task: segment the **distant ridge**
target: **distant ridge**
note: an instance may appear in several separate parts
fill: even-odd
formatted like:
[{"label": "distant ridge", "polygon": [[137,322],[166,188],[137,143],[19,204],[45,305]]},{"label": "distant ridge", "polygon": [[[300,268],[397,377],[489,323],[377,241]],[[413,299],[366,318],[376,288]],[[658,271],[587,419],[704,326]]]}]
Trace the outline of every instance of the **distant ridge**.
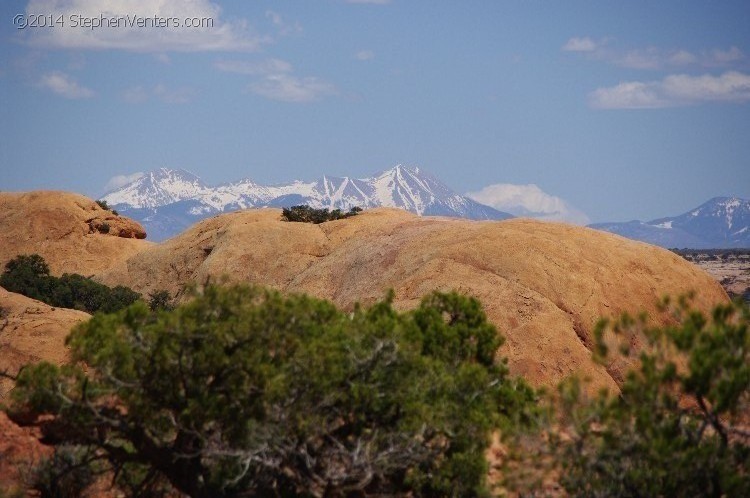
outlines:
[{"label": "distant ridge", "polygon": [[733,197],[715,197],[698,207],[678,216],[655,219],[649,222],[635,221],[620,223],[600,223],[589,225],[589,227],[621,235],[630,238],[669,248],[690,248],[697,249],[720,248],[750,248],[750,200]]},{"label": "distant ridge", "polygon": [[419,167],[411,168],[400,164],[367,178],[334,177],[326,176],[311,182],[295,181],[287,184],[268,186],[258,184],[249,179],[213,186],[206,185],[199,177],[185,170],[163,168],[146,173],[132,182],[106,194],[103,198],[110,206],[143,224],[151,240],[161,240],[175,235],[196,222],[219,213],[254,207],[286,207],[297,204],[307,204],[316,208],[345,209],[355,206],[366,208],[379,207],[396,207],[421,215],[434,215],[483,220],[502,220],[513,216],[458,194]]}]

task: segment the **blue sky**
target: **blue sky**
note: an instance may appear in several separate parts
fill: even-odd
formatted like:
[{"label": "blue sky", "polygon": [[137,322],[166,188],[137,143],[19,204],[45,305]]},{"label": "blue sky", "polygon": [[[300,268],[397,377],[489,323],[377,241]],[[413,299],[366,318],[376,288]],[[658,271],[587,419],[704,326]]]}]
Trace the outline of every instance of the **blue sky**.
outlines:
[{"label": "blue sky", "polygon": [[[495,184],[538,185],[538,191],[563,199],[595,221],[649,219],[683,212],[717,195],[750,195],[750,2],[707,2],[375,1],[313,0],[292,2],[181,0],[36,0],[29,2],[4,1],[0,7],[0,102],[0,190],[63,189],[99,196],[112,177],[166,166],[190,170],[211,184],[247,177],[264,184],[316,178],[323,174],[362,177],[399,163],[422,166],[459,192],[476,192]],[[92,29],[73,26],[74,18],[155,17],[211,17],[213,28],[111,26]],[[14,26],[39,14],[53,17],[53,27]],[[508,195],[501,187],[486,195]]]}]

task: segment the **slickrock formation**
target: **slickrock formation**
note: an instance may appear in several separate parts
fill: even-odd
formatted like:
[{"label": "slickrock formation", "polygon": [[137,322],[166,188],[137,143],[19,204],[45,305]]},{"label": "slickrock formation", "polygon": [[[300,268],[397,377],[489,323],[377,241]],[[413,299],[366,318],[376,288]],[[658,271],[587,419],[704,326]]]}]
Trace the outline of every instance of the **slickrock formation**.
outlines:
[{"label": "slickrock formation", "polygon": [[[68,359],[68,352],[63,342],[73,326],[89,318],[89,314],[79,311],[52,307],[46,304],[6,290],[0,287],[0,370],[15,375],[23,365],[44,360],[60,365]],[[4,399],[5,395],[12,386],[10,379],[0,379],[0,402]]]},{"label": "slickrock formation", "polygon": [[443,218],[421,218],[400,210],[376,209],[345,220],[315,225],[281,221],[280,210],[264,209],[232,213],[205,220],[175,238],[137,254],[95,277],[110,285],[123,284],[143,293],[164,289],[176,294],[189,282],[219,281],[224,277],[230,281],[256,283],[291,292],[304,292],[336,302],[339,306],[350,307],[356,302],[369,303],[383,297],[388,288],[394,289],[398,308],[414,307],[424,295],[436,289],[461,291],[480,298],[491,321],[508,340],[501,353],[508,357],[511,370],[538,385],[553,386],[573,372],[592,378],[594,386],[616,387],[615,379],[621,377],[621,366],[602,367],[591,360],[592,329],[599,317],[644,310],[655,316],[659,297],[697,291],[696,306],[705,311],[728,296],[710,276],[671,252],[625,238],[575,226],[520,219],[497,222],[481,222]]},{"label": "slickrock formation", "polygon": [[[0,370],[15,376],[23,365],[43,360],[61,364],[68,359],[68,353],[64,343],[65,338],[74,325],[89,318],[88,314],[78,311],[51,307],[45,304],[15,293],[11,293],[0,287]],[[30,473],[33,465],[43,457],[50,454],[51,449],[40,444],[38,440],[39,435],[35,429],[20,428],[8,419],[4,412],[0,411],[0,489],[7,491],[23,485],[24,478]],[[0,403],[7,401],[7,394],[14,384],[9,378],[1,378],[0,383]]]},{"label": "slickrock formation", "polygon": [[[205,220],[178,236],[159,245],[114,234],[141,236],[140,226],[103,209],[84,196],[55,192],[35,192],[27,194],[0,194],[0,265],[19,254],[39,253],[48,261],[53,273],[78,272],[110,285],[123,284],[143,293],[166,290],[179,295],[186,284],[224,280],[266,285],[288,292],[303,292],[332,300],[346,309],[358,302],[368,304],[382,298],[388,289],[395,289],[395,305],[403,310],[415,306],[424,295],[436,289],[460,291],[480,298],[491,321],[507,339],[499,354],[508,357],[512,372],[525,376],[534,385],[552,387],[572,373],[591,378],[591,388],[608,387],[615,390],[627,365],[619,362],[604,367],[591,361],[592,332],[598,317],[644,310],[657,318],[656,303],[661,296],[696,292],[695,306],[705,311],[728,298],[717,282],[697,267],[666,250],[599,231],[574,226],[520,219],[497,222],[480,222],[443,218],[423,218],[394,209],[377,209],[343,220],[316,225],[281,221],[280,210],[267,209],[236,212]],[[15,373],[23,364],[41,359],[61,363],[68,357],[63,341],[72,326],[89,317],[86,313],[56,308],[0,289],[0,368]],[[17,428],[0,412],[0,487],[22,483],[23,471],[48,452],[28,430]],[[0,401],[12,383],[0,383]],[[102,233],[101,223],[109,224],[109,233]]]},{"label": "slickrock formation", "polygon": [[92,200],[79,194],[51,191],[36,191],[25,193],[0,193],[0,271],[5,263],[19,254],[39,253],[47,261],[53,274],[58,275],[66,272],[87,275],[102,271],[148,247],[152,244],[143,240],[147,235],[142,226],[136,222],[103,209]]},{"label": "slickrock formation", "polygon": [[0,410],[0,490],[8,494],[3,496],[34,496],[29,489],[18,495],[12,493],[17,492],[21,493],[26,487],[25,482],[32,473],[33,466],[52,453],[52,448],[43,445],[38,441],[39,431],[20,427],[11,421],[4,412]]}]

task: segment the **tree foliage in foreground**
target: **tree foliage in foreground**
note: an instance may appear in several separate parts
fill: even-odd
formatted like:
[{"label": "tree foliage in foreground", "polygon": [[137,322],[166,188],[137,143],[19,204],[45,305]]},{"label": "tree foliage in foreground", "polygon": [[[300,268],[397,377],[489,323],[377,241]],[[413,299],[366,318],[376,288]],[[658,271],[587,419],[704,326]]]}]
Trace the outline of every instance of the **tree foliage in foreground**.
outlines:
[{"label": "tree foliage in foreground", "polygon": [[99,311],[107,313],[116,311],[130,305],[141,298],[140,294],[125,286],[118,286],[111,288],[78,274],[64,274],[60,277],[51,276],[49,268],[43,258],[37,254],[18,256],[7,263],[4,271],[0,276],[0,285],[7,290],[44,302],[52,306],[76,309],[92,313]]},{"label": "tree foliage in foreground", "polygon": [[346,213],[339,209],[330,210],[326,208],[317,209],[306,205],[298,205],[287,208],[283,208],[282,213],[282,219],[286,221],[295,222],[300,222],[318,224],[330,221],[348,218],[356,215],[363,210],[359,207],[353,207]]},{"label": "tree foliage in foreground", "polygon": [[[152,312],[141,302],[112,315],[98,315],[75,329],[68,339],[74,362],[61,368],[47,363],[26,367],[19,375],[8,415],[22,425],[38,425],[47,444],[77,446],[97,453],[111,467],[118,482],[132,489],[149,489],[168,483],[192,497],[401,495],[420,496],[478,496],[486,492],[487,463],[484,456],[492,430],[501,427],[508,429],[532,418],[535,392],[520,380],[509,377],[505,364],[494,359],[501,341],[476,300],[453,293],[429,295],[415,311],[401,314],[392,309],[390,299],[346,314],[326,301],[246,287],[207,287],[201,295],[171,311]],[[90,367],[85,373],[79,366],[82,361]]]},{"label": "tree foliage in foreground", "polygon": [[569,382],[562,387],[564,430],[569,437],[560,439],[556,457],[561,467],[561,484],[572,494],[578,496],[750,496],[750,395],[750,308],[738,302],[716,307],[710,318],[688,309],[683,301],[673,310],[676,326],[649,328],[643,319],[636,320],[626,316],[612,324],[602,322],[597,331],[599,355],[606,360],[610,353],[604,343],[604,333],[609,331],[623,340],[622,354],[629,354],[627,345],[635,334],[644,334],[650,347],[640,354],[639,367],[628,375],[617,397],[602,395],[592,400],[584,400],[578,382]]}]

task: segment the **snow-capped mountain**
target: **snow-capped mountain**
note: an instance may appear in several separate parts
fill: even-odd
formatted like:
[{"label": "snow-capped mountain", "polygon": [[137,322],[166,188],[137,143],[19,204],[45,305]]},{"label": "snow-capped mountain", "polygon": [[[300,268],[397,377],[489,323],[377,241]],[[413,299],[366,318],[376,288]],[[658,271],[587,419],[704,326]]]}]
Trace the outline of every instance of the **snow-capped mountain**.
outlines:
[{"label": "snow-capped mountain", "polygon": [[200,196],[208,188],[198,177],[184,170],[173,170],[162,168],[157,170],[144,174],[134,181],[106,195],[103,199],[111,205],[125,206],[143,208],[155,208],[190,198]]},{"label": "snow-capped mountain", "polygon": [[750,200],[741,199],[736,197],[716,197],[696,208],[679,216],[655,219],[649,222],[634,221],[623,223],[602,223],[590,225],[590,227],[614,233],[631,238],[670,248],[750,248]]},{"label": "snow-capped mountain", "polygon": [[210,187],[191,172],[163,168],[144,174],[130,183],[102,197],[110,206],[142,223],[151,240],[160,240],[178,233],[201,219],[223,212],[254,207],[287,207],[300,204],[307,204],[316,208],[347,209],[356,206],[367,208],[383,206],[400,208],[422,215],[436,215],[485,220],[502,220],[512,216],[458,194],[421,169],[399,165],[368,178],[360,179],[324,176],[313,182],[295,181],[289,184],[265,186],[246,179]]}]

